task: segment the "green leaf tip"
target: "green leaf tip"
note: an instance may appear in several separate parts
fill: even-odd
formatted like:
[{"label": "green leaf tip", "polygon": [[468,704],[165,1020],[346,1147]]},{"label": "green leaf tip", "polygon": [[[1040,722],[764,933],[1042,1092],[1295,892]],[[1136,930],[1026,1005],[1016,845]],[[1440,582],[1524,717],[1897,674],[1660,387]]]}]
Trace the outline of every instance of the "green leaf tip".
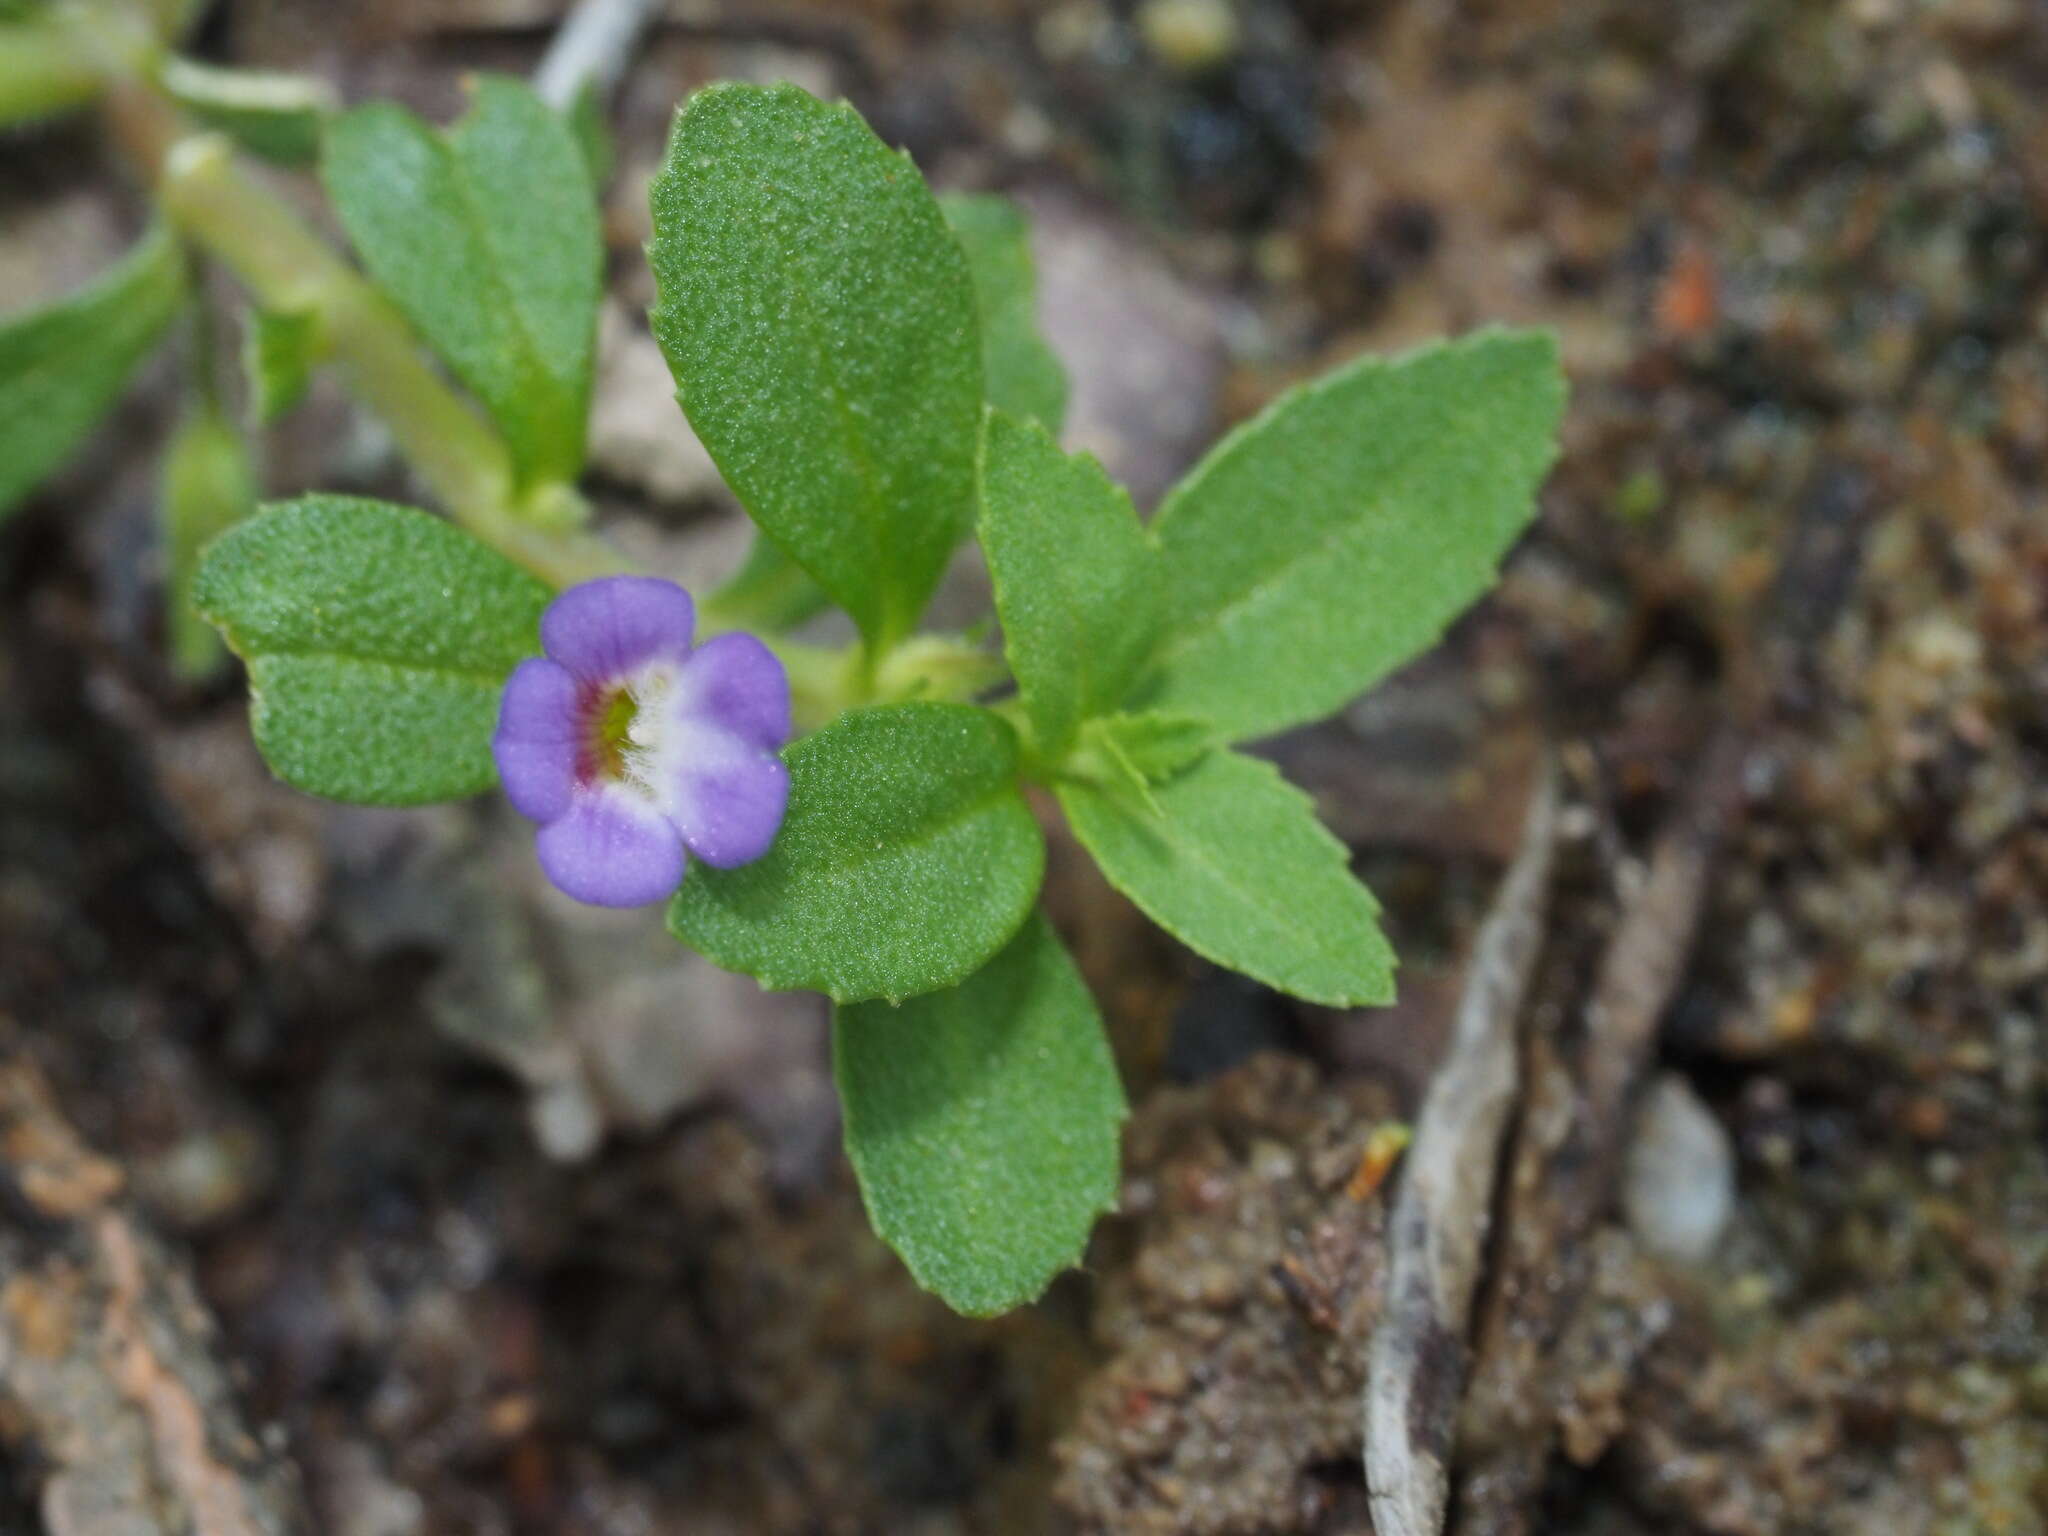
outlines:
[{"label": "green leaf tip", "polygon": [[995,409],[1038,423],[1056,437],[1063,424],[1069,387],[1062,363],[1039,332],[1036,315],[1036,282],[1027,216],[1013,201],[993,194],[952,194],[940,196],[941,207],[967,258],[975,286],[980,316],[987,401]]},{"label": "green leaf tip", "polygon": [[257,421],[266,426],[275,423],[302,401],[311,380],[312,370],[326,346],[318,314],[305,311],[275,311],[251,309],[245,332],[244,371],[249,383],[252,408]]},{"label": "green leaf tip", "polygon": [[165,604],[165,629],[171,666],[183,677],[196,680],[211,671],[223,657],[220,637],[193,604],[193,586],[201,553],[216,536],[245,519],[254,510],[257,494],[254,469],[246,440],[215,405],[206,402],[192,407],[174,432],[166,452],[161,475],[161,520],[168,565]]}]

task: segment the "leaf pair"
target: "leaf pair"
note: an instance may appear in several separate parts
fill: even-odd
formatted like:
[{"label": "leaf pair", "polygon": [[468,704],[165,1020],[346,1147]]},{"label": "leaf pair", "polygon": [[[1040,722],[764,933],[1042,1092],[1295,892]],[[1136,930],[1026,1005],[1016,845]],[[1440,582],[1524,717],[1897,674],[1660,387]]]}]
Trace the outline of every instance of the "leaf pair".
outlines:
[{"label": "leaf pair", "polygon": [[[1058,421],[1062,380],[1032,332],[1021,225],[985,204],[940,205],[852,113],[785,88],[713,87],[683,108],[656,193],[657,329],[693,424],[770,540],[725,601],[791,622],[826,596],[850,610],[874,654],[904,639],[977,511],[1027,740],[1001,714],[957,704],[901,704],[854,711],[789,749],[789,816],[771,853],[741,870],[694,869],[670,905],[671,930],[722,964],[839,999],[834,1039],[850,1149],[877,1225],[923,1280],[965,1311],[994,1311],[1032,1296],[1078,1253],[1090,1220],[1112,1200],[1122,1100],[1094,1004],[1033,904],[1045,853],[1018,779],[1048,777],[1077,836],[1138,906],[1200,953],[1298,995],[1337,1006],[1387,999],[1393,967],[1372,900],[1303,795],[1232,745],[1330,712],[1427,644],[1480,591],[1527,516],[1562,398],[1553,353],[1541,338],[1498,334],[1348,370],[1289,396],[1225,441],[1172,496],[1150,531],[1094,460],[1063,455],[1041,425]],[[532,649],[546,590],[456,531],[401,509],[319,497],[278,510],[219,541],[199,596],[250,662],[259,743],[284,776],[323,793],[390,803],[467,793],[490,782],[488,739],[503,674]],[[482,311],[414,298],[414,322],[482,396],[554,409],[519,361],[465,353]],[[462,175],[458,134],[406,165]],[[484,251],[487,304],[526,302]],[[430,222],[423,272],[461,243]],[[532,316],[516,313],[504,346],[531,343]],[[382,124],[414,148],[427,130]]]},{"label": "leaf pair", "polygon": [[695,868],[670,902],[670,930],[720,964],[752,973],[771,987],[810,987],[835,997],[834,1062],[846,1118],[846,1141],[874,1224],[921,1281],[962,1312],[986,1316],[1029,1301],[1078,1256],[1094,1218],[1114,1202],[1123,1096],[1096,1006],[1044,918],[1032,912],[1043,870],[1044,839],[1018,788],[1018,747],[1011,727],[988,709],[914,702],[852,711],[787,750],[792,795],[777,844],[760,862],[729,871]]},{"label": "leaf pair", "polygon": [[983,447],[981,532],[1021,700],[1071,826],[1111,880],[1166,930],[1212,960],[1308,1000],[1339,1007],[1391,1001],[1393,961],[1370,894],[1349,875],[1345,851],[1316,821],[1312,805],[1263,763],[1224,750],[1204,757],[1202,737],[1226,745],[1327,715],[1423,649],[1490,584],[1499,560],[1533,514],[1533,491],[1548,466],[1564,393],[1552,343],[1541,335],[1489,332],[1392,361],[1367,359],[1286,397],[1222,443],[1170,496],[1150,531],[1141,528],[1125,494],[1086,456],[1065,457],[1043,432],[992,415]]},{"label": "leaf pair", "polygon": [[487,76],[478,80],[470,110],[449,132],[438,132],[395,103],[373,103],[348,112],[329,124],[322,160],[323,180],[350,238],[374,279],[423,338],[485,406],[507,439],[521,487],[573,481],[582,468],[603,257],[594,184],[573,128],[518,80]]},{"label": "leaf pair", "polygon": [[[548,587],[458,529],[421,511],[355,498],[317,495],[273,506],[215,542],[196,581],[195,602],[248,664],[254,736],[274,772],[306,791],[357,803],[410,805],[481,792],[496,782],[489,745],[506,674],[538,648],[538,618],[552,596]],[[780,988],[810,988],[846,1001],[917,996],[960,983],[1015,935],[1034,901],[1043,869],[1043,838],[1018,789],[1015,733],[992,712],[961,705],[907,704],[855,711],[790,747],[791,800],[777,844],[765,858],[735,870],[695,869],[672,902],[670,927],[714,960]]]},{"label": "leaf pair", "polygon": [[1565,393],[1552,340],[1539,333],[1488,331],[1391,360],[1367,358],[1277,400],[1264,414],[1229,436],[1169,495],[1149,531],[1139,529],[1127,496],[1087,456],[1065,457],[1043,432],[994,416],[984,452],[981,525],[1013,667],[1044,752],[1056,760],[1081,720],[1123,706],[1199,718],[1225,743],[1257,738],[1331,714],[1430,645],[1490,585],[1502,557],[1534,513],[1533,492],[1550,466]]},{"label": "leaf pair", "polygon": [[[1031,914],[1044,857],[1040,831],[1017,791],[1015,735],[991,712],[958,705],[911,704],[856,711],[790,748],[790,811],[773,852],[732,872],[696,868],[671,903],[671,928],[714,959],[780,986],[809,986],[851,999],[923,993],[901,1007],[865,1000],[839,1009],[833,1034],[851,1151],[878,1228],[925,1282],[965,1312],[992,1313],[1028,1300],[1076,1256],[1093,1219],[1114,1197],[1123,1098],[1094,1003],[1044,920]],[[198,580],[197,600],[248,663],[256,740],[276,772],[300,787],[344,799],[407,804],[472,792],[491,783],[489,744],[505,673],[535,648],[546,588],[459,530],[422,512],[347,497],[314,497],[272,508],[216,541]]]},{"label": "leaf pair", "polygon": [[[833,1049],[851,1153],[874,1224],[923,1282],[964,1312],[988,1315],[1031,1299],[1078,1254],[1094,1218],[1114,1200],[1123,1097],[1094,1001],[1044,919],[1030,914],[1043,870],[1043,838],[1019,792],[1015,733],[991,712],[951,705],[909,705],[852,712],[790,749],[790,813],[770,855],[739,871],[696,870],[670,904],[671,930],[708,955],[779,986],[811,986],[837,997]],[[810,606],[796,565],[854,618],[873,653],[909,634],[973,515],[984,396],[1057,427],[1065,380],[1032,326],[1030,267],[1021,218],[996,199],[933,200],[913,166],[884,147],[848,107],[826,107],[797,90],[726,87],[699,93],[679,114],[655,197],[656,328],[692,424],[769,540],[719,601],[757,616],[796,617]]]},{"label": "leaf pair", "polygon": [[[1074,1255],[1113,1187],[1113,1158],[1082,1172],[1045,1152],[1111,1147],[1122,1109],[1101,1045],[1100,1024],[1043,921],[1034,918],[980,971],[1037,885],[1039,845],[1009,777],[1050,775],[1069,821],[1114,883],[1194,949],[1276,986],[1333,1006],[1389,1000],[1394,960],[1344,850],[1270,766],[1227,747],[1330,712],[1427,644],[1483,587],[1528,514],[1562,396],[1551,351],[1541,338],[1500,336],[1351,369],[1289,397],[1224,443],[1169,500],[1152,532],[1094,460],[1064,455],[1038,420],[1056,429],[1063,381],[1029,324],[1029,266],[1015,213],[988,202],[946,204],[960,255],[913,171],[850,113],[789,88],[704,91],[680,112],[655,197],[656,326],[693,425],[770,540],[723,600],[745,611],[794,618],[815,601],[797,569],[851,613],[874,652],[909,633],[975,504],[1028,740],[1021,764],[999,723],[956,706],[853,714],[792,750],[791,816],[776,850],[750,870],[697,873],[670,907],[677,936],[776,985],[814,985],[841,997],[836,1052],[851,1151],[875,1222],[923,1280],[965,1311],[991,1310],[1030,1297]],[[1049,1073],[1009,1046],[1045,1030]],[[1065,1118],[1040,1101],[1066,1091]]]},{"label": "leaf pair", "polygon": [[1338,1006],[1391,1001],[1393,960],[1369,893],[1349,875],[1346,852],[1316,821],[1312,806],[1263,762],[1212,749],[1216,734],[1204,719],[1164,713],[1119,714],[1151,667],[1172,604],[1168,568],[1124,493],[1088,455],[1065,456],[1044,432],[992,412],[984,441],[981,529],[1007,649],[1043,771],[1050,771],[1067,820],[1110,880],[1161,926],[1209,959],[1310,1000]]},{"label": "leaf pair", "polygon": [[[249,666],[253,732],[273,770],[300,789],[347,801],[401,806],[478,793],[496,782],[489,743],[506,674],[538,648],[538,619],[552,595],[546,586],[450,524],[414,510],[352,497],[316,496],[274,506],[216,541],[199,575],[194,598]],[[791,805],[775,847],[765,858],[735,870],[696,869],[673,901],[671,927],[714,960],[778,988],[812,988],[846,1001],[913,996],[959,983],[1014,935],[1038,891],[1044,842],[1018,790],[1015,734],[991,712],[961,705],[907,704],[854,711],[790,748]]]}]

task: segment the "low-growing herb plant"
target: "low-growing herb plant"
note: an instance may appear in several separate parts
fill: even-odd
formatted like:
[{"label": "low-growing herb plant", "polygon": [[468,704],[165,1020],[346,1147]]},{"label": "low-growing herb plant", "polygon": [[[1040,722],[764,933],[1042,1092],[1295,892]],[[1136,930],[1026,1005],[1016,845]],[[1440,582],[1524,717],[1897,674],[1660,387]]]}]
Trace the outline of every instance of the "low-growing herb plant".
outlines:
[{"label": "low-growing herb plant", "polygon": [[[701,600],[628,564],[589,530],[579,492],[603,260],[589,138],[515,80],[481,79],[460,122],[440,130],[387,103],[334,112],[318,89],[179,62],[150,7],[13,1],[0,18],[0,121],[100,100],[117,138],[149,175],[162,218],[131,257],[76,296],[0,327],[0,509],[62,463],[193,296],[192,261],[221,262],[250,295],[250,395],[263,414],[289,409],[310,369],[330,365],[383,420],[445,514],[317,492],[240,517],[251,483],[241,435],[206,394],[188,415],[166,477],[173,600],[186,593],[246,665],[255,740],[281,779],[339,801],[402,806],[502,790],[535,827],[540,867],[568,895],[605,905],[663,904],[674,937],[766,986],[829,994],[848,1149],[875,1226],[924,1284],[969,1314],[1016,1307],[1080,1257],[1094,1218],[1114,1203],[1124,1100],[1096,1004],[1038,904],[1045,841],[1025,789],[1042,786],[1112,883],[1192,951],[1295,996],[1336,1007],[1390,1002],[1395,965],[1372,898],[1304,796],[1244,744],[1328,715],[1422,650],[1490,584],[1551,461],[1564,390],[1551,340],[1503,330],[1349,366],[1292,391],[1216,445],[1145,523],[1099,462],[1059,447],[1066,381],[1036,329],[1024,218],[1000,198],[941,198],[852,111],[788,86],[710,85],[680,106],[653,195],[654,326],[685,414],[761,535],[740,575]],[[242,167],[230,139],[277,158],[313,156],[360,270],[314,235]],[[987,559],[1001,640],[919,631],[940,575],[969,539]],[[843,651],[799,643],[789,630],[830,606],[849,614],[860,638]],[[210,657],[174,607],[175,654],[194,669]]]}]

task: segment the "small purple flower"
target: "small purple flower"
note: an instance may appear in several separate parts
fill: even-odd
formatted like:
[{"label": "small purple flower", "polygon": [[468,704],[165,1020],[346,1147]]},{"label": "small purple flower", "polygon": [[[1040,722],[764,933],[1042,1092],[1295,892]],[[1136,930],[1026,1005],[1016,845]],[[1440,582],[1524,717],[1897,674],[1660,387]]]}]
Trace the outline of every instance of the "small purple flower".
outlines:
[{"label": "small purple flower", "polygon": [[790,690],[782,665],[759,639],[736,632],[693,646],[694,608],[687,591],[666,580],[618,575],[567,589],[550,604],[539,625],[545,656],[522,661],[507,681],[492,749],[507,797],[521,814],[540,824],[536,849],[545,874],[558,888],[579,901],[609,907],[639,906],[664,899],[682,882],[687,852],[721,869],[747,863],[769,850],[785,812],[789,775],[777,753],[791,734]]}]

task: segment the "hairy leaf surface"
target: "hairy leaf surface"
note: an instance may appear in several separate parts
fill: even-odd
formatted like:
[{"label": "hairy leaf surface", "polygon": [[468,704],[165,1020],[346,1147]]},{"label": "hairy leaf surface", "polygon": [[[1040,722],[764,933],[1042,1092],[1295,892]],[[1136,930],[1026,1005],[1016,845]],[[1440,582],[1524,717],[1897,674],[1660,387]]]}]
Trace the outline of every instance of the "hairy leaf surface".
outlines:
[{"label": "hairy leaf surface", "polygon": [[755,521],[852,616],[871,645],[885,649],[909,633],[972,518],[983,383],[974,285],[964,256],[914,165],[882,144],[849,106],[821,103],[796,87],[720,84],[698,91],[679,112],[651,197],[655,234],[649,253],[661,298],[651,317],[690,423]]},{"label": "hairy leaf surface", "polygon": [[195,583],[194,601],[248,665],[254,736],[273,772],[298,788],[339,800],[386,805],[418,804],[482,792],[497,782],[489,744],[505,679],[516,662],[538,651],[538,622],[552,589],[462,531],[422,511],[369,500],[322,495],[274,505],[223,535],[208,550]]},{"label": "hairy leaf surface", "polygon": [[772,989],[818,989],[843,1002],[911,997],[959,983],[997,952],[1016,931],[1036,897],[1044,862],[1043,836],[1015,785],[1015,734],[991,712],[962,704],[911,703],[856,710],[791,746],[785,754],[792,778],[788,814],[774,846],[764,858],[731,870],[694,864],[668,909],[671,932],[722,966],[752,975]]},{"label": "hairy leaf surface", "polygon": [[997,195],[949,194],[939,199],[948,222],[964,249],[973,275],[980,316],[987,402],[995,408],[1024,420],[1035,420],[1056,438],[1063,424],[1068,388],[1064,367],[1040,333],[1036,316],[1036,282],[1026,215],[1014,202]]},{"label": "hairy leaf surface", "polygon": [[392,103],[372,103],[343,114],[329,127],[322,166],[325,183],[352,241],[372,275],[423,338],[484,404],[509,441],[522,484],[573,480],[582,466],[603,259],[596,196],[584,154],[570,125],[517,80],[486,76],[477,81],[469,113],[444,135]]},{"label": "hairy leaf surface", "polygon": [[989,1316],[1034,1300],[1058,1273],[1080,1261],[1094,1219],[1113,1207],[1117,1193],[1119,1128],[1127,1110],[1109,1045],[1089,990],[1043,916],[1034,914],[1005,948],[964,983],[902,1004],[864,1003],[838,1009],[834,1026],[834,1064],[844,1109],[846,1142],[874,1228],[906,1262],[917,1281],[964,1314]]},{"label": "hairy leaf surface", "polygon": [[1065,456],[1040,426],[991,411],[985,431],[980,534],[992,576],[1005,647],[1043,756],[1056,761],[1082,720],[1117,708],[1152,649],[1164,598],[1159,557],[1140,525],[1128,496],[1089,455]]}]

